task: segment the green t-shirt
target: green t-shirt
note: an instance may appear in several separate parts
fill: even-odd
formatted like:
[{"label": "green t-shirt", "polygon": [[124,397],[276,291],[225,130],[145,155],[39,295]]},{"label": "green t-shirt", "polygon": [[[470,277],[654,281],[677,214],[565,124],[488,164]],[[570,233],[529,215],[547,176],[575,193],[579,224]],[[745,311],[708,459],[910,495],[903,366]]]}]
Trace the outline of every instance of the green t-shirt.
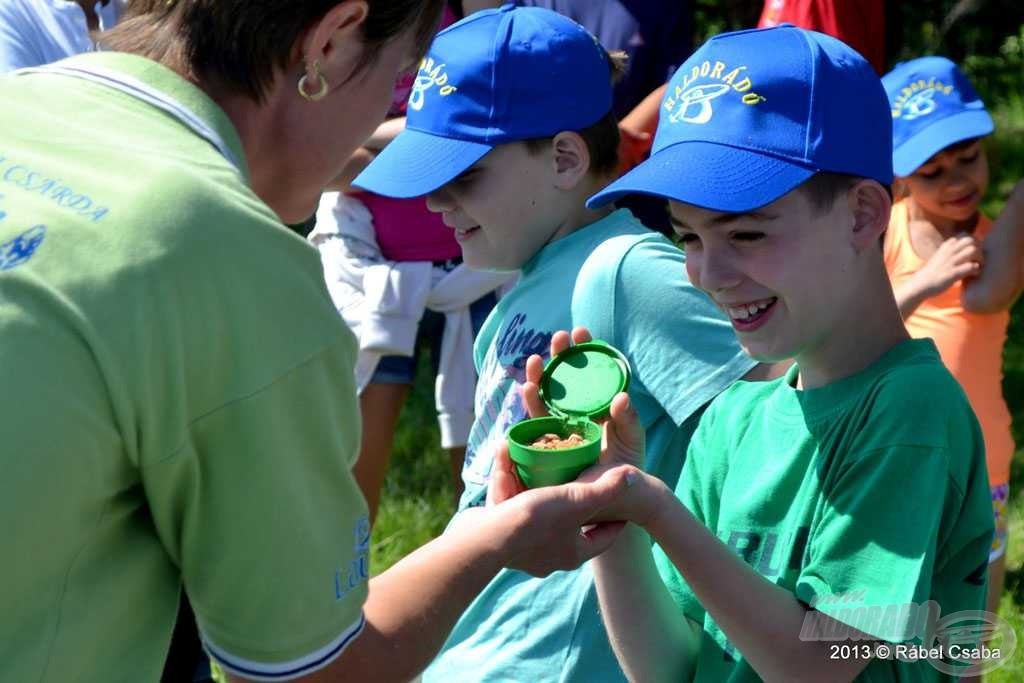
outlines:
[{"label": "green t-shirt", "polygon": [[[792,592],[801,601],[882,641],[911,642],[919,633],[914,618],[921,612],[904,605],[936,600],[943,614],[984,608],[987,561],[993,526],[981,431],[962,391],[943,365],[931,340],[902,341],[866,370],[824,387],[801,391],[794,389],[797,367],[775,382],[738,382],[712,402],[695,432],[676,492],[690,511],[761,575]],[[683,614],[704,627],[695,679],[699,681],[754,681],[758,676],[699,603],[663,550],[655,548],[655,563]],[[874,659],[862,673],[863,680],[926,680],[942,676],[926,662],[908,663]],[[808,622],[802,637],[830,636]]]},{"label": "green t-shirt", "polygon": [[[238,169],[177,119],[130,95],[81,79],[49,73],[0,77],[0,377],[4,387],[0,429],[0,557],[0,677],[14,681],[157,680],[163,667],[183,582],[210,651],[242,673],[272,677],[317,666],[360,632],[366,587],[369,526],[364,502],[350,472],[360,438],[353,370],[356,346],[327,295],[316,251],[288,229],[248,187],[247,168]],[[245,157],[227,116],[197,88],[152,61],[121,54],[99,53],[73,58],[68,64],[95,64],[130,75],[181,102],[219,133],[239,160]]]}]

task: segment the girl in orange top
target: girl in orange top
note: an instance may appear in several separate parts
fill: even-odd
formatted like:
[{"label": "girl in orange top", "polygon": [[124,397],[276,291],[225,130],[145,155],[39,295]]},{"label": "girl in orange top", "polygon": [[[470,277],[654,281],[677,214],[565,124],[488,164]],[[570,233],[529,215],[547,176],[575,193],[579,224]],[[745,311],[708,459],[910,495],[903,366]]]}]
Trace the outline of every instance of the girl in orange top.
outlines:
[{"label": "girl in orange top", "polygon": [[[997,531],[990,552],[988,611],[996,611],[1002,589],[1005,560],[1010,465],[1015,448],[1011,432],[1011,417],[1002,394],[1002,355],[1007,336],[1009,309],[1021,288],[1022,239],[1016,237],[1024,231],[1023,190],[1017,192],[995,226],[978,208],[988,186],[988,163],[980,138],[993,132],[992,121],[968,80],[951,61],[930,56],[901,64],[883,78],[892,108],[894,127],[894,164],[898,194],[905,197],[894,205],[884,247],[885,261],[905,324],[913,337],[932,337],[947,367],[961,384],[983,430]],[[986,248],[988,237],[1014,245],[995,254]]]}]

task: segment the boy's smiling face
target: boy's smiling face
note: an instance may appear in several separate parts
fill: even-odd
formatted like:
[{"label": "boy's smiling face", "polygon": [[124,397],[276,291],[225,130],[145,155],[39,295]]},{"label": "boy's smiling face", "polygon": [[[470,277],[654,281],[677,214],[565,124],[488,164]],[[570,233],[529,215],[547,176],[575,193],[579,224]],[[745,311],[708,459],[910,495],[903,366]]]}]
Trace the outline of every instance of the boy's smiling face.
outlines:
[{"label": "boy's smiling face", "polygon": [[448,184],[427,195],[427,205],[430,210],[441,214],[446,225],[454,229],[465,263],[472,268],[509,271],[519,269],[547,244],[567,232],[566,218],[573,205],[582,206],[583,198],[558,190],[551,156],[547,154],[532,154],[524,143],[510,143],[497,146],[477,163]]},{"label": "boy's smiling face", "polygon": [[716,212],[673,201],[670,205],[672,222],[686,253],[686,269],[692,283],[710,296],[728,316],[746,353],[759,361],[771,362],[806,356],[828,355],[829,341],[847,325],[846,302],[857,294],[853,263],[857,255],[844,226],[853,223],[849,205],[840,194],[827,212],[815,207],[804,190],[797,188],[774,202],[753,212],[739,214]]},{"label": "boy's smiling face", "polygon": [[933,223],[962,222],[972,220],[987,189],[989,176],[987,158],[980,139],[973,139],[950,146],[932,157],[909,176],[901,179],[906,185],[913,200]]}]

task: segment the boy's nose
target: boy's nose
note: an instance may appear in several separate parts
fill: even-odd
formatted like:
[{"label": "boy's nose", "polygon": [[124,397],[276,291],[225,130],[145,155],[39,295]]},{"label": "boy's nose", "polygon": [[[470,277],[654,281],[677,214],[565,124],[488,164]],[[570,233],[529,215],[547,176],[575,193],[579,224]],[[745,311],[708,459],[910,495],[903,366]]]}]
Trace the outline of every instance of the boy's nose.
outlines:
[{"label": "boy's nose", "polygon": [[706,246],[696,253],[688,253],[686,263],[687,271],[691,280],[697,287],[713,296],[717,293],[725,292],[739,284],[742,280],[742,275],[733,265],[727,255],[717,248],[708,249]]},{"label": "boy's nose", "polygon": [[454,210],[455,204],[450,194],[443,187],[428,194],[426,198],[427,209],[436,213],[441,213]]}]

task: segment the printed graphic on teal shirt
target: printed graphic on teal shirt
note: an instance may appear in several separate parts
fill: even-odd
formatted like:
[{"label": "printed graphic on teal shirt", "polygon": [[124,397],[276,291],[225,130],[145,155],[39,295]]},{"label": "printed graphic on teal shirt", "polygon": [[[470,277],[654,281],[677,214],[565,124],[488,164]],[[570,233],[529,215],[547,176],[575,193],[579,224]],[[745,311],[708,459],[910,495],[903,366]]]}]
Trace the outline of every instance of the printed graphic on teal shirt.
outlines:
[{"label": "printed graphic on teal shirt", "polygon": [[525,313],[516,313],[500,333],[496,342],[489,347],[480,371],[477,388],[477,417],[469,436],[463,473],[466,488],[461,507],[466,507],[484,504],[486,484],[491,468],[494,450],[500,443],[511,426],[528,417],[520,389],[525,381],[525,364],[529,355],[538,354],[547,360],[553,331],[539,330],[530,327]]}]

